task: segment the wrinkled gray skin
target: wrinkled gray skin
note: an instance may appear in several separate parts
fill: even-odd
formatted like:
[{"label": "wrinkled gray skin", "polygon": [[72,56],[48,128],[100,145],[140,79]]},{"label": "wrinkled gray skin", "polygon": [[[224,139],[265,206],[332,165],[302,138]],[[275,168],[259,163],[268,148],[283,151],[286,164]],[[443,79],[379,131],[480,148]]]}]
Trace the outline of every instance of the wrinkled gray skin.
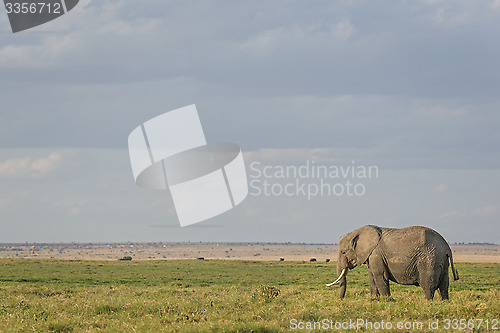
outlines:
[{"label": "wrinkled gray skin", "polygon": [[451,249],[443,237],[435,231],[426,227],[416,226],[400,229],[387,228],[367,225],[341,237],[339,241],[337,269],[338,277],[345,267],[346,273],[340,281],[340,299],[345,296],[347,281],[346,277],[347,271],[365,263],[368,265],[370,290],[372,296],[390,296],[389,280],[404,285],[412,285],[421,286],[425,293],[426,300],[432,299],[437,288],[443,300],[448,299],[448,290],[449,282],[448,271],[449,261],[451,264],[454,280],[458,280],[458,275],[454,269]]}]

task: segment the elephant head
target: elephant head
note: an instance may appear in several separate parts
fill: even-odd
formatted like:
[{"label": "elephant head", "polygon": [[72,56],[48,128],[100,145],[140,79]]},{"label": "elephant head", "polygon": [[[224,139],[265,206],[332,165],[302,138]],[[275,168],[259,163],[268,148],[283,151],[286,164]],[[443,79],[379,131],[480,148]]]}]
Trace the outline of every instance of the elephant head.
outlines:
[{"label": "elephant head", "polygon": [[327,285],[327,286],[331,286],[340,282],[340,291],[339,295],[342,299],[345,295],[347,283],[346,280],[347,271],[365,263],[372,252],[379,243],[381,236],[381,230],[375,226],[369,225],[358,229],[341,237],[339,241],[338,249],[337,272],[338,277],[336,281]]}]

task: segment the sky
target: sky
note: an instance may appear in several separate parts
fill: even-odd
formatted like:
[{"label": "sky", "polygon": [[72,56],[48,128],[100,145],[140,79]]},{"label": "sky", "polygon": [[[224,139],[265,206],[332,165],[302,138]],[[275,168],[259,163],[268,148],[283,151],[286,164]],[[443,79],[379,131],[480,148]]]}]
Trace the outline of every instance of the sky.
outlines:
[{"label": "sky", "polygon": [[[83,0],[70,12],[42,26],[12,34],[5,10],[0,13],[0,242],[242,241],[336,243],[341,235],[367,224],[394,227],[425,225],[438,231],[450,242],[497,242],[500,231],[500,94],[500,1],[306,1],[108,1]],[[135,127],[159,114],[195,103],[207,141],[224,141],[237,143],[243,152],[249,181],[254,180],[249,196],[240,205],[221,215],[189,227],[180,228],[170,192],[140,189],[133,181],[126,138]],[[258,177],[258,168],[298,167],[312,163],[329,167],[376,166],[378,176],[362,179],[325,179],[330,185],[350,181],[364,189],[363,195],[342,195],[262,194],[262,182],[267,179],[277,189],[289,184],[318,184],[321,179]]]}]

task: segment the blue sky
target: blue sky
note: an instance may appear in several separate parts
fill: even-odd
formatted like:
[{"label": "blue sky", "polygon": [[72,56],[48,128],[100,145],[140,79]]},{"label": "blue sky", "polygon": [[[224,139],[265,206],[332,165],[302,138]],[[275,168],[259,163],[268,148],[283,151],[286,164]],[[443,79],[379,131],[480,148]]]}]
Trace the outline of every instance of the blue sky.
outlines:
[{"label": "blue sky", "polygon": [[[82,1],[71,12],[47,24],[16,34],[10,33],[7,15],[0,12],[0,217],[2,242],[99,241],[258,241],[336,242],[343,233],[368,223],[392,227],[427,225],[439,231],[450,241],[497,242],[499,232],[500,138],[499,132],[500,42],[500,1],[430,1],[371,2],[365,1],[202,1]],[[233,141],[241,146],[247,162],[257,161],[269,165],[300,165],[311,159],[329,166],[355,162],[380,167],[380,178],[368,181],[366,195],[360,198],[249,197],[238,208],[191,228],[179,228],[169,192],[146,191],[134,185],[127,154],[127,135],[139,124],[161,113],[195,103],[208,141]]]}]

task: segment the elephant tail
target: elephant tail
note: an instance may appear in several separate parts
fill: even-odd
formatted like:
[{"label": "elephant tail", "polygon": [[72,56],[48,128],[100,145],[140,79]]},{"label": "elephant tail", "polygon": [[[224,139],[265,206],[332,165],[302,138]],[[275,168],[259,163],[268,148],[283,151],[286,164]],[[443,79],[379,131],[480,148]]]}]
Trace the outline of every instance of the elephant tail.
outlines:
[{"label": "elephant tail", "polygon": [[451,251],[450,250],[449,258],[450,262],[453,275],[454,281],[459,280],[459,277],[458,272],[454,267],[453,259]]}]

